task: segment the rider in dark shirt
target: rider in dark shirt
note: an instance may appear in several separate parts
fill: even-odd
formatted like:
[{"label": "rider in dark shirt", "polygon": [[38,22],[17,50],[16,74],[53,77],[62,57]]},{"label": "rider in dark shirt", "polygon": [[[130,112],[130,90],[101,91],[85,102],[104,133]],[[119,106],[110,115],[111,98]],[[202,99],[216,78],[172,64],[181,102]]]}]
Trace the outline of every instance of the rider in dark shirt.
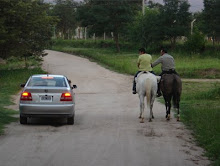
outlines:
[{"label": "rider in dark shirt", "polygon": [[[162,73],[159,75],[162,76],[164,74],[170,74],[174,73],[177,74],[175,70],[175,65],[174,58],[170,55],[169,55],[165,49],[161,49],[161,55],[156,61],[151,64],[152,67],[154,67],[159,64],[161,63],[161,67]],[[160,97],[161,96],[160,85],[159,87],[160,82],[159,81],[158,86],[157,97]]]}]

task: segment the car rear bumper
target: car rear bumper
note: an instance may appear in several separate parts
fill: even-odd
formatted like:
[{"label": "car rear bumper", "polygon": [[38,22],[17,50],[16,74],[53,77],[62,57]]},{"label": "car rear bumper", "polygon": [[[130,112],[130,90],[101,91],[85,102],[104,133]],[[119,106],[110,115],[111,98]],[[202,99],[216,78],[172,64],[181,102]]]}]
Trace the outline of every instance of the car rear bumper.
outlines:
[{"label": "car rear bumper", "polygon": [[70,117],[74,115],[74,104],[56,105],[46,105],[28,104],[21,104],[21,102],[19,106],[20,114],[21,116],[30,117]]}]

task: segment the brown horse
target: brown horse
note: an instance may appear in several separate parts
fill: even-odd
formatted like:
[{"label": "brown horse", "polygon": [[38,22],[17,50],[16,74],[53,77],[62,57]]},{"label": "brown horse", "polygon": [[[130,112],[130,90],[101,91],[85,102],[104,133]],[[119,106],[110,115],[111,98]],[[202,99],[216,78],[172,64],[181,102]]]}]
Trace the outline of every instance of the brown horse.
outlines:
[{"label": "brown horse", "polygon": [[171,103],[171,99],[173,99],[174,108],[178,109],[177,110],[178,115],[177,116],[177,121],[179,121],[180,120],[179,105],[182,88],[182,84],[181,79],[177,74],[171,73],[173,74],[163,74],[161,78],[160,84],[161,90],[163,94],[163,97],[165,101],[166,111],[166,116],[167,120],[170,120],[170,115]]}]

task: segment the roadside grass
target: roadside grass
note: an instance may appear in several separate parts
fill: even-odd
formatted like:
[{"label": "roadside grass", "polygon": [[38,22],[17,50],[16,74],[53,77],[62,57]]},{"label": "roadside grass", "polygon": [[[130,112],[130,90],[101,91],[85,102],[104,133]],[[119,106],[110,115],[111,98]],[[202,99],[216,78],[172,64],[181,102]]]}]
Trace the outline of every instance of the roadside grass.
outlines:
[{"label": "roadside grass", "polygon": [[[88,58],[92,61],[95,61],[101,65],[105,66],[105,67],[118,72],[123,73],[134,75],[138,69],[136,63],[138,56],[138,51],[121,51],[120,53],[116,53],[114,49],[110,48],[78,48],[67,46],[67,47],[55,45],[51,48],[54,50],[64,52],[81,56]],[[176,71],[180,74],[182,78],[209,78],[213,79],[220,78],[220,59],[216,57],[201,57],[201,55],[195,55],[187,56],[183,54],[175,53],[169,53],[174,56],[176,65]],[[154,71],[158,74],[161,72],[160,65],[159,65],[154,68]],[[160,55],[152,54],[153,61],[157,59]]]},{"label": "roadside grass", "polygon": [[26,62],[25,61],[23,57],[11,57],[6,60],[5,64],[1,64],[0,66],[0,70],[10,70],[17,69],[26,68],[24,67],[29,68],[39,68],[41,64],[42,60],[42,58],[41,57],[37,57],[32,56],[28,57],[28,58]]},{"label": "roadside grass", "polygon": [[[220,83],[210,83],[212,82],[201,83],[183,82],[183,91],[180,104],[182,120],[194,133],[197,143],[206,150],[206,155],[213,161],[212,165],[220,165],[220,120],[220,108],[219,104],[220,94]],[[71,46],[60,45],[54,45],[51,49],[58,51],[65,52],[76,55],[84,57],[96,62],[105,67],[118,72],[133,75],[137,70],[136,63],[138,55],[138,51],[127,51],[125,50],[120,53],[116,53],[113,48],[79,48]],[[169,53],[174,56],[175,59],[177,72],[179,73],[182,78],[220,78],[220,59],[216,57],[196,55],[187,55],[173,52],[175,53]],[[153,69],[158,75],[161,70],[159,66]],[[156,60],[160,55],[153,55],[153,60]]]},{"label": "roadside grass", "polygon": [[219,103],[220,99],[220,83],[208,83],[210,82],[202,83],[195,83],[183,82],[183,91],[181,99],[181,113],[183,122],[192,130],[194,131],[194,135],[200,146],[206,150],[206,154],[210,159],[214,161],[212,165],[220,165],[220,120],[219,122],[220,116],[220,107]]},{"label": "roadside grass", "polygon": [[[26,82],[30,75],[40,73],[44,73],[41,68],[36,68],[30,67],[33,69],[25,69],[19,68],[24,65],[23,64],[23,63],[17,60],[17,63],[16,60],[13,63],[11,62],[5,64],[1,64],[0,69],[0,135],[4,133],[4,129],[5,125],[11,123],[9,122],[17,121],[17,118],[13,117],[13,115],[18,114],[18,112],[4,107],[15,104],[11,101],[11,95],[14,95],[18,93],[21,88],[20,89],[20,84]],[[32,63],[34,62],[30,62],[28,63]]]},{"label": "roadside grass", "polygon": [[85,57],[100,64],[100,65],[104,66],[109,69],[122,73],[133,74],[137,71],[136,67],[132,64],[136,64],[136,55],[133,53],[117,53],[113,50],[111,49],[83,48],[75,48],[69,47],[55,48],[54,46],[53,50],[61,51],[80,56]]}]

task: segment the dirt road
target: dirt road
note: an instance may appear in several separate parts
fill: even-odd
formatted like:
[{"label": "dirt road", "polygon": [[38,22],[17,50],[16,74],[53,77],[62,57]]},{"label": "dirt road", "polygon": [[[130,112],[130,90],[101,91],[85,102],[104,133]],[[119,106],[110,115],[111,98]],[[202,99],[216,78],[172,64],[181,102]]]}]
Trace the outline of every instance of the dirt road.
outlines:
[{"label": "dirt road", "polygon": [[[54,123],[54,121],[37,119],[31,120],[29,125],[21,125],[18,123],[13,123],[7,127],[5,135],[0,137],[0,166],[100,166],[181,166],[208,165],[209,161],[202,156],[203,150],[196,146],[190,133],[181,122],[176,122],[176,118],[172,118],[170,122],[165,121],[165,107],[161,104],[155,101],[154,110],[155,119],[150,123],[146,120],[144,124],[140,124],[138,119],[139,111],[139,103],[138,96],[131,93],[132,77],[115,73],[101,67],[94,63],[82,58],[59,52],[48,51],[49,55],[45,57],[44,66],[50,73],[57,74],[64,74],[72,80],[72,83],[77,85],[76,96],[76,108],[75,125],[66,125],[64,120],[58,120],[59,124]],[[149,117],[149,110],[147,110],[144,115]]]}]

